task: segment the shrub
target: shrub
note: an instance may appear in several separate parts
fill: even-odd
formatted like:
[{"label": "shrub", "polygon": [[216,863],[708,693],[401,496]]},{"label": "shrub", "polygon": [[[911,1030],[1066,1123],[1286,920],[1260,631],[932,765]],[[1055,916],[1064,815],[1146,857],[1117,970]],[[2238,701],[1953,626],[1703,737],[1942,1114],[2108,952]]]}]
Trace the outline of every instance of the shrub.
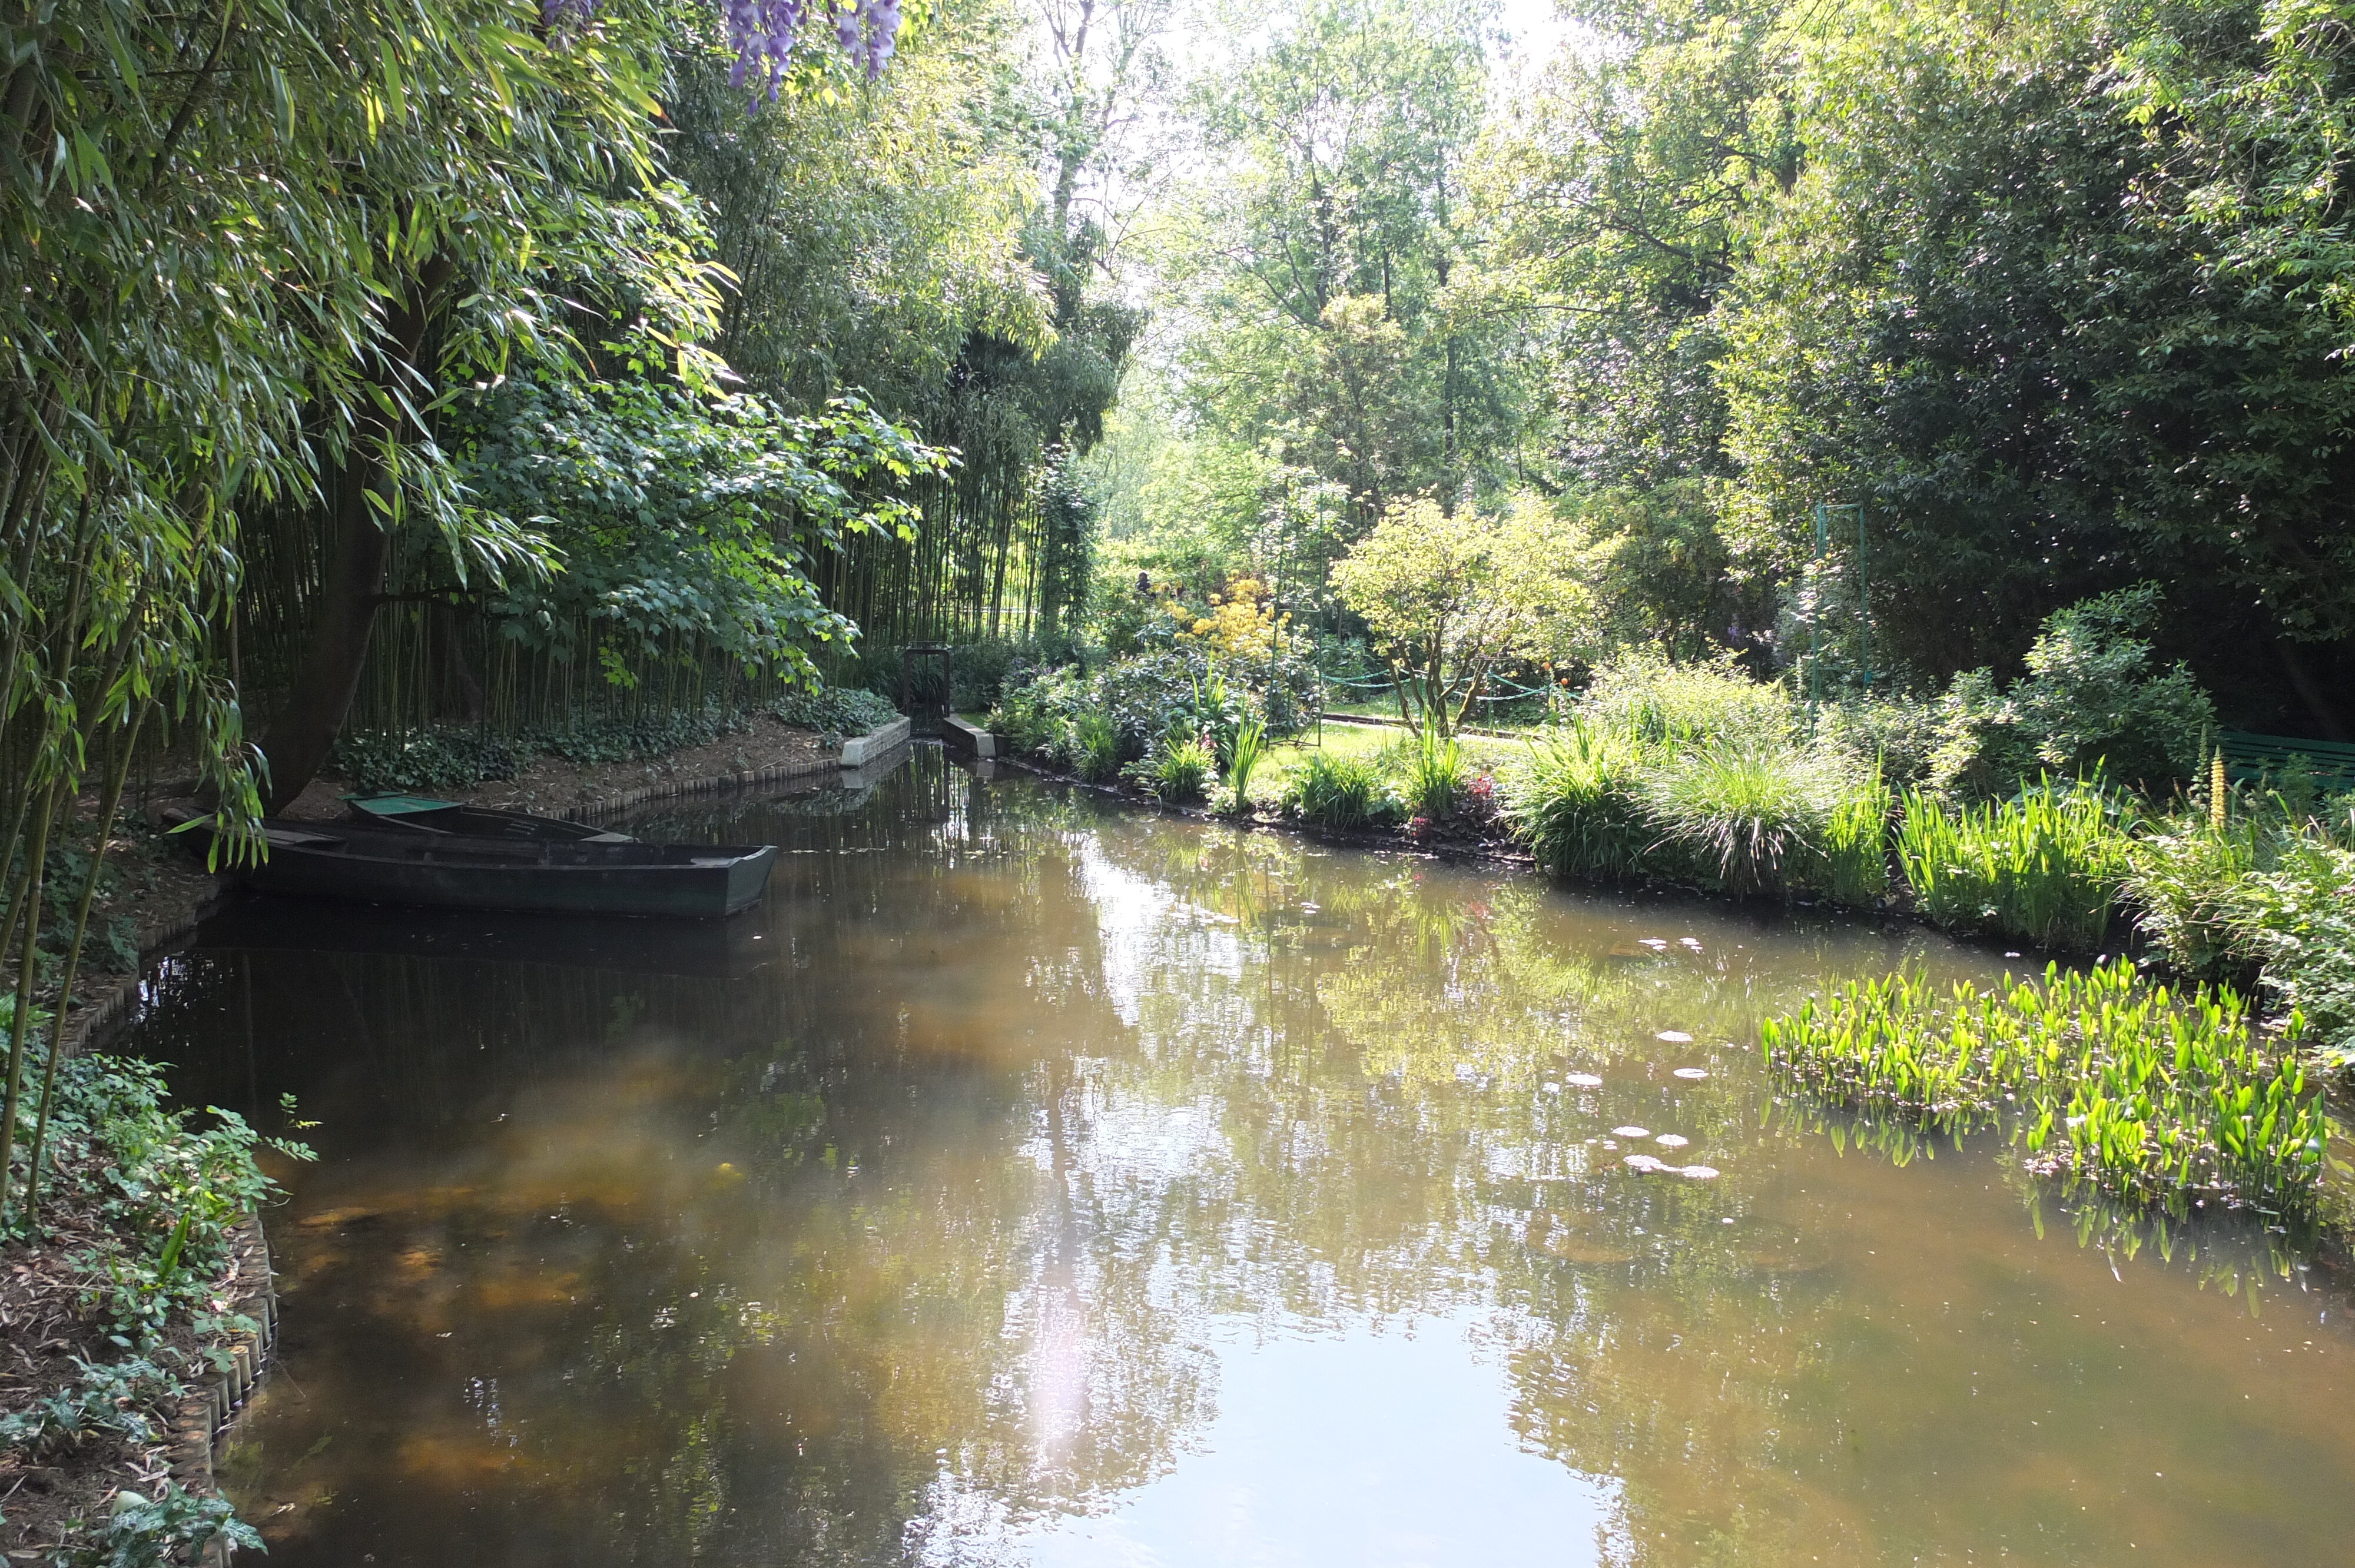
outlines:
[{"label": "shrub", "polygon": [[2088,783],[2059,783],[2049,778],[2014,800],[1970,808],[1951,807],[1921,789],[1908,791],[1897,848],[1920,911],[1939,925],[1960,929],[1988,929],[2045,947],[2090,952],[2101,945],[2126,868],[2126,834],[2100,789]]},{"label": "shrub", "polygon": [[2048,966],[2041,987],[2022,981],[1984,997],[1966,982],[1942,997],[1925,979],[1902,974],[1850,985],[1762,1026],[1763,1049],[1774,1068],[1810,1092],[1847,1105],[1897,1110],[1939,1129],[1957,1131],[2004,1116],[2016,1104],[2015,1134],[2040,1167],[2082,1177],[2113,1192],[2145,1199],[2205,1194],[2290,1210],[2310,1210],[2318,1191],[2329,1120],[2292,1054],[2266,1050],[2233,993],[2203,990],[2186,1000],[2138,981],[2132,962],[2121,959],[2079,974]]},{"label": "shrub", "polygon": [[2265,982],[2281,1006],[2302,1015],[2308,1042],[2325,1062],[2338,1069],[2355,1065],[2355,853],[2309,832],[2278,858],[2275,867],[2243,878],[2230,919],[2238,937],[2263,959]]},{"label": "shrub", "polygon": [[1405,761],[1405,802],[1413,815],[1432,822],[1444,821],[1455,815],[1470,779],[1460,742],[1426,729]]},{"label": "shrub", "polygon": [[1355,831],[1374,822],[1382,810],[1381,786],[1379,769],[1368,759],[1317,751],[1310,756],[1305,765],[1293,774],[1282,801],[1285,810],[1319,827],[1337,832]]},{"label": "shrub", "polygon": [[1819,712],[1815,733],[1817,743],[1841,759],[1854,771],[1876,767],[1881,779],[1900,788],[1922,782],[1929,777],[1941,738],[1941,705],[1909,695],[1886,694],[1849,698],[1826,704]]},{"label": "shrub", "polygon": [[2261,961],[2232,918],[2243,879],[2263,866],[2270,870],[2277,856],[2279,827],[2249,815],[2237,816],[2218,826],[2204,810],[2186,813],[2157,824],[2126,845],[2122,893],[2136,910],[2136,926],[2178,974],[2195,979],[2241,978]]},{"label": "shrub", "polygon": [[1624,735],[1608,732],[1582,718],[1563,726],[1551,739],[1532,746],[1529,760],[1508,770],[1504,783],[1505,814],[1516,836],[1528,845],[1540,867],[1561,875],[1614,879],[1633,875],[1654,835],[1635,798],[1636,747]]},{"label": "shrub", "polygon": [[1675,845],[1702,875],[1739,894],[1783,892],[1792,873],[1804,871],[1819,852],[1822,836],[1838,795],[1837,778],[1825,764],[1787,747],[1754,747],[1714,742],[1675,754],[1640,776],[1638,793],[1646,814],[1666,844]]},{"label": "shrub", "polygon": [[1730,659],[1705,664],[1675,664],[1650,652],[1639,651],[1623,656],[1598,671],[1582,702],[1588,715],[1604,727],[1645,743],[1678,745],[1718,741],[1772,746],[1789,742],[1796,718],[1787,691],[1778,683],[1759,683],[1742,672]]},{"label": "shrub", "polygon": [[2086,600],[2047,617],[2027,657],[2027,675],[1998,694],[1992,673],[1981,669],[1956,677],[1942,704],[1940,740],[1929,780],[1941,792],[1972,795],[2005,792],[2039,769],[2075,778],[2098,768],[2109,777],[2145,786],[2189,777],[2200,763],[2202,737],[2214,726],[2214,714],[2208,697],[2183,665],[2152,671],[2150,643],[2141,636],[2158,609],[2158,589],[2147,584]]},{"label": "shrub", "polygon": [[797,728],[855,736],[868,734],[900,716],[891,703],[872,692],[856,687],[829,686],[815,692],[795,692],[779,700],[771,710],[782,721]]},{"label": "shrub", "polygon": [[1008,687],[987,714],[990,731],[1005,737],[1011,750],[1060,767],[1073,762],[1076,753],[1072,692],[1078,683],[1075,672],[1055,672],[1025,684]]}]

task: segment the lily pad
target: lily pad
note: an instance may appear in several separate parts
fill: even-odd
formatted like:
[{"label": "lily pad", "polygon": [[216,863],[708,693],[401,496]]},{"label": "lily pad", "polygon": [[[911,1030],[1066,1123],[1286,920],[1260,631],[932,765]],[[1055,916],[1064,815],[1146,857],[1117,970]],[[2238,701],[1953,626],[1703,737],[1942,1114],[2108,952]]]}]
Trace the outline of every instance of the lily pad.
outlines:
[{"label": "lily pad", "polygon": [[1672,1075],[1678,1078],[1696,1081],[1705,1079],[1710,1075],[1706,1069],[1695,1067],[1681,1067],[1673,1070]]},{"label": "lily pad", "polygon": [[1611,1128],[1613,1137],[1632,1139],[1648,1139],[1651,1135],[1648,1129],[1638,1126],[1628,1125]]}]

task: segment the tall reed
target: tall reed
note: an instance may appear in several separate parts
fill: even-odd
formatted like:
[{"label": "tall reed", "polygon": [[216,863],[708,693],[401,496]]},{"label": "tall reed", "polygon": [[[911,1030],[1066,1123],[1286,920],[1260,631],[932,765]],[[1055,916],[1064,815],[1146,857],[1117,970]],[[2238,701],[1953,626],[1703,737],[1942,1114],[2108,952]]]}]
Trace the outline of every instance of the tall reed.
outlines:
[{"label": "tall reed", "polygon": [[1836,902],[1859,907],[1873,907],[1887,895],[1889,885],[1889,830],[1893,797],[1877,761],[1860,782],[1842,793],[1825,827],[1820,876],[1821,891]]},{"label": "tall reed", "polygon": [[2079,951],[2096,950],[2107,931],[2126,863],[2126,834],[2100,789],[2089,782],[2058,783],[2049,777],[2011,800],[1958,809],[1916,789],[1907,793],[1897,853],[1920,911],[1938,925],[1959,929],[1988,929],[2045,947]]}]

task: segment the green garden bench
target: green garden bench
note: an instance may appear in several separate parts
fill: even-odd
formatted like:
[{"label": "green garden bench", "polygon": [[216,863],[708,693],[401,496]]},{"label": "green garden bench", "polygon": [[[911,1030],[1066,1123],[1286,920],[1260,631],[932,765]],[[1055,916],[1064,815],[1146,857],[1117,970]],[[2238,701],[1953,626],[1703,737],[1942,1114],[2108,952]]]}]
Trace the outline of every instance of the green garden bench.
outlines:
[{"label": "green garden bench", "polygon": [[2229,731],[2218,736],[2230,779],[2254,781],[2281,775],[2297,762],[2313,773],[2318,787],[2328,792],[2355,791],[2355,745]]}]

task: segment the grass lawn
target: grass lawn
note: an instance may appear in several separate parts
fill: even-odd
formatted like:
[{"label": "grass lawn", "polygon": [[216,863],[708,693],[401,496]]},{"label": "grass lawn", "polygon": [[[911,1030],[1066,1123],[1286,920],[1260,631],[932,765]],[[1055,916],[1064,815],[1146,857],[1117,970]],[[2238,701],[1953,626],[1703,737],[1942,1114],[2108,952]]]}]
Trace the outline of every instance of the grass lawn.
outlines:
[{"label": "grass lawn", "polygon": [[[1412,734],[1399,727],[1337,722],[1328,717],[1322,726],[1322,748],[1329,754],[1383,758],[1386,753],[1398,761],[1415,744]],[[1273,805],[1280,798],[1291,775],[1319,749],[1317,732],[1314,726],[1303,735],[1274,746],[1254,772],[1250,791],[1253,803]],[[1472,736],[1460,737],[1466,761],[1475,770],[1493,769],[1527,753],[1527,740]]]}]

